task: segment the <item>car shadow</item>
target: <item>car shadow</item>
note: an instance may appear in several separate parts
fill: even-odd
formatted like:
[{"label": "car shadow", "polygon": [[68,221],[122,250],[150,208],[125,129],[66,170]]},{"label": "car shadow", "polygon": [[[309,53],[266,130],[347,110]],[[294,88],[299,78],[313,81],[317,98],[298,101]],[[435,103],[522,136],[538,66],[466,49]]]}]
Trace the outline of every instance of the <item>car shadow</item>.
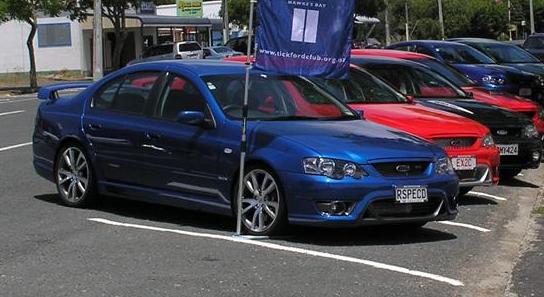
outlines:
[{"label": "car shadow", "polygon": [[532,183],[521,180],[516,178],[511,178],[513,179],[505,179],[500,181],[499,185],[504,186],[514,187],[533,188],[537,188],[541,187],[537,185]]},{"label": "car shadow", "polygon": [[[217,231],[230,232],[235,229],[235,223],[231,218],[219,215],[190,210],[168,206],[112,197],[102,197],[97,203],[87,209],[98,212],[89,216],[97,217],[101,213],[111,214],[126,218],[172,224],[183,226],[213,230]],[[58,194],[35,195],[34,198],[45,202],[52,203],[65,207],[60,201]]]},{"label": "car shadow", "polygon": [[460,206],[481,205],[498,205],[498,203],[492,199],[488,198],[482,197],[473,196],[469,194],[465,194],[465,195],[459,197],[459,204]]},{"label": "car shadow", "polygon": [[458,237],[451,233],[425,227],[419,228],[409,228],[390,225],[392,226],[373,226],[343,229],[334,229],[310,227],[291,226],[287,237],[283,241],[295,243],[313,245],[328,246],[384,246],[404,244],[413,244],[454,240]]},{"label": "car shadow", "polygon": [[[270,240],[278,240],[295,243],[329,246],[365,246],[411,244],[452,240],[458,238],[453,234],[425,227],[413,229],[400,226],[379,226],[336,229],[299,226],[289,226],[284,235],[270,238]],[[219,215],[155,204],[112,197],[104,197],[94,207],[87,209],[96,212],[89,217],[98,217],[99,213],[110,214],[122,217],[117,220],[121,221],[125,218],[172,224],[181,227],[186,227],[232,233],[236,230],[235,219]],[[44,195],[36,195],[35,199],[50,203],[54,203],[65,207],[60,201],[57,194],[48,194]]]}]

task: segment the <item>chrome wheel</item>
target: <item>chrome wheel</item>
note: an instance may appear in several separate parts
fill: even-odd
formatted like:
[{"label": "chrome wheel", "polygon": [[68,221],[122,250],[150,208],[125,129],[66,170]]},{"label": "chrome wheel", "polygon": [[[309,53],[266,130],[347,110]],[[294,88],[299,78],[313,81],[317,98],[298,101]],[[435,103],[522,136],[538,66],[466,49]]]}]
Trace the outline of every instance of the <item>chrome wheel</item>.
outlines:
[{"label": "chrome wheel", "polygon": [[259,169],[253,169],[244,178],[244,187],[242,205],[242,222],[247,229],[253,233],[267,233],[279,219],[281,208],[281,197],[279,188],[273,176],[265,170]]},{"label": "chrome wheel", "polygon": [[56,176],[58,189],[61,196],[65,201],[71,204],[79,204],[84,198],[87,193],[89,184],[90,170],[85,154],[78,147],[67,147],[61,154],[59,157],[57,167],[57,172]]}]

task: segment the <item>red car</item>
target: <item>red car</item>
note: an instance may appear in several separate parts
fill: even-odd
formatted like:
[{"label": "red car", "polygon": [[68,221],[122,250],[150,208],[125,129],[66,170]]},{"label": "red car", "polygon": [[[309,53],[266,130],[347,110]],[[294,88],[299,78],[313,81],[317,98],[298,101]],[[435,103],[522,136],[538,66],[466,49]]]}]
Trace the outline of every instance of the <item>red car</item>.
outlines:
[{"label": "red car", "polygon": [[[500,155],[488,128],[477,122],[461,116],[415,104],[380,79],[356,66],[352,66],[350,81],[313,79],[314,82],[344,101],[355,110],[363,111],[365,119],[390,127],[407,132],[443,147],[452,161],[454,168],[460,177],[461,193],[465,193],[475,186],[490,185],[497,184],[499,180],[498,168],[500,160]],[[233,57],[225,60],[237,62],[245,62],[245,57]]]},{"label": "red car", "polygon": [[352,55],[357,56],[371,56],[395,58],[409,60],[423,64],[445,77],[468,93],[472,94],[474,99],[493,105],[516,112],[522,113],[531,118],[542,138],[544,141],[544,110],[536,103],[528,99],[507,93],[491,92],[479,86],[464,75],[452,67],[438,61],[434,58],[429,56],[417,53],[411,52],[392,50],[383,50],[367,49],[365,50],[352,50]]}]

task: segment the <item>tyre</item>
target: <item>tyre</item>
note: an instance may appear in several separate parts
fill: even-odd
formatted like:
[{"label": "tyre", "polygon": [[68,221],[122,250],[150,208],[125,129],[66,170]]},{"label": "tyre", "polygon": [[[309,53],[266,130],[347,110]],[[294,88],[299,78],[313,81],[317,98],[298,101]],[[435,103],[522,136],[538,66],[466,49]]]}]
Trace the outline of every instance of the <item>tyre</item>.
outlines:
[{"label": "tyre", "polygon": [[68,206],[75,207],[83,207],[91,205],[96,199],[94,175],[90,161],[82,146],[75,144],[70,144],[61,148],[58,154],[55,167],[55,181],[60,198],[62,203]]},{"label": "tyre", "polygon": [[473,188],[474,187],[462,187],[464,188],[460,188],[459,191],[458,197],[464,196],[470,192]]},{"label": "tyre", "polygon": [[511,179],[515,177],[520,173],[521,173],[522,169],[505,169],[500,171],[500,177],[503,179]]},{"label": "tyre", "polygon": [[[259,236],[267,236],[279,234],[285,227],[287,223],[287,213],[285,201],[282,188],[278,178],[271,169],[263,166],[250,166],[246,171],[244,178],[243,196],[241,218],[242,216],[242,227],[245,234]],[[233,200],[233,205],[234,213],[237,214],[237,191],[235,191],[235,196]]]}]

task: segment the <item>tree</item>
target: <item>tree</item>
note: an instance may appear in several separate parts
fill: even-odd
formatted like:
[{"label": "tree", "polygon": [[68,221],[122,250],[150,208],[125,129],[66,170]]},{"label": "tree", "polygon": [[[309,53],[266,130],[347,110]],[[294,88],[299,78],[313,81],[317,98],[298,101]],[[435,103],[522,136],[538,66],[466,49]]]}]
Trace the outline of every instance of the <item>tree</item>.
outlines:
[{"label": "tree", "polygon": [[37,30],[37,13],[40,12],[53,16],[58,16],[62,9],[70,5],[61,0],[0,0],[0,22],[13,21],[18,21],[27,23],[31,27],[26,43],[28,50],[30,62],[29,81],[29,85],[32,90],[37,90],[37,80],[34,44],[34,40]]}]

